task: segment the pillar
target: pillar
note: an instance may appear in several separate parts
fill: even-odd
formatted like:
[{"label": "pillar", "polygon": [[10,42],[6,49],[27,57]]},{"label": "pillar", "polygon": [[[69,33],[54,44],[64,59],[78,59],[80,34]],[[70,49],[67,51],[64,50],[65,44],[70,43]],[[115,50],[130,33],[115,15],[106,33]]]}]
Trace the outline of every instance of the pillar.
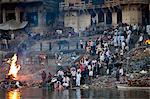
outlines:
[{"label": "pillar", "polygon": [[[1,18],[2,14],[2,10],[1,10],[0,11],[0,23],[2,23],[2,16]],[[1,8],[1,6],[0,4],[0,10]]]},{"label": "pillar", "polygon": [[112,12],[112,25],[117,25],[117,12]]},{"label": "pillar", "polygon": [[37,10],[36,8],[38,16],[38,21],[36,31],[37,32],[41,33],[39,34],[42,35],[46,32],[47,32],[46,23],[46,9],[43,8],[43,6],[38,6]]},{"label": "pillar", "polygon": [[40,44],[40,51],[42,51],[43,47],[42,41]]},{"label": "pillar", "polygon": [[80,21],[80,16],[78,12],[77,13],[76,15],[77,19],[77,32],[79,32],[79,37],[81,37],[81,31],[80,24],[79,19]]},{"label": "pillar", "polygon": [[20,12],[19,8],[15,8],[15,17],[17,22],[20,22]]},{"label": "pillar", "polygon": [[39,7],[38,12],[38,23],[39,21],[38,26],[45,26],[46,24],[46,20],[45,19],[46,13],[45,9],[44,9],[41,7]]},{"label": "pillar", "polygon": [[107,13],[105,11],[104,13],[104,23],[106,26],[106,17]]},{"label": "pillar", "polygon": [[96,23],[98,23],[98,14],[97,12],[95,18],[96,16]]},{"label": "pillar", "polygon": [[6,10],[4,9],[2,10],[3,22],[6,22]]}]

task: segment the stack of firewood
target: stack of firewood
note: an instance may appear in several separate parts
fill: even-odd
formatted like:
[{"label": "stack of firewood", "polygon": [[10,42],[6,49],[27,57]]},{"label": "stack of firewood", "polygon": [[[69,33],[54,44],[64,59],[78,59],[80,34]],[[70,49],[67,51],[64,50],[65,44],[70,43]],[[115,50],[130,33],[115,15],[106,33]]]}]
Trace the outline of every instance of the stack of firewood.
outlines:
[{"label": "stack of firewood", "polygon": [[128,85],[132,87],[150,87],[150,82],[149,84],[150,80],[149,78],[145,79],[138,79],[130,80],[128,81]]}]

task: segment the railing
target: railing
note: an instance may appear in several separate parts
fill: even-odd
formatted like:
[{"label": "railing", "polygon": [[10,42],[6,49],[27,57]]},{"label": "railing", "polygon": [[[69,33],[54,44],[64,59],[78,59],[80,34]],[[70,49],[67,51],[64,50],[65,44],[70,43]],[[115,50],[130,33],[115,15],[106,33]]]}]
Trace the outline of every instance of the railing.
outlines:
[{"label": "railing", "polygon": [[59,5],[60,10],[66,10],[70,9],[74,10],[83,9],[96,8],[102,7],[99,5],[93,5],[92,2],[90,2],[87,4],[83,1],[78,3],[74,3],[70,5],[68,4],[70,3],[67,3],[61,2]]},{"label": "railing", "polygon": [[93,6],[92,1],[87,4],[83,1],[78,3],[71,3],[71,5],[68,4],[70,3],[67,3],[63,2],[59,4],[60,11],[61,10],[67,10],[71,9],[74,10],[83,9],[87,8],[85,9],[94,8],[107,7],[115,5],[126,4],[130,4],[128,3],[133,4],[148,4],[149,0],[105,0],[105,3],[102,5],[94,5]]},{"label": "railing", "polygon": [[10,3],[13,2],[11,3],[18,2],[42,2],[44,0],[1,0],[0,3]]},{"label": "railing", "polygon": [[126,4],[130,3],[131,4],[144,3],[148,3],[148,0],[122,0],[121,2],[122,4]]},{"label": "railing", "polygon": [[105,3],[113,3],[122,4],[126,4],[130,3],[131,4],[144,3],[148,3],[149,0],[105,0]]},{"label": "railing", "polygon": [[69,3],[62,2],[59,4],[60,10],[62,10],[75,9],[80,9],[78,8],[84,7],[85,3],[86,2],[74,3],[72,4],[71,2],[71,6]]}]

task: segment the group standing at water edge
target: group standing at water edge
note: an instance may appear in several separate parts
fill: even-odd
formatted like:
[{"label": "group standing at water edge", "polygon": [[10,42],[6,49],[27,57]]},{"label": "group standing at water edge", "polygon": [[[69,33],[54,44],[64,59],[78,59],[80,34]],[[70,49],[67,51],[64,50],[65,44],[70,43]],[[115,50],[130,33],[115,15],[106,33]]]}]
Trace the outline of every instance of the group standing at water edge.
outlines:
[{"label": "group standing at water edge", "polygon": [[[145,32],[144,29],[136,25],[132,26],[127,25],[125,26],[120,26],[114,29],[106,31],[95,40],[91,38],[84,43],[83,40],[80,40],[80,48],[85,50],[86,54],[77,62],[71,66],[68,66],[66,69],[62,68],[57,71],[55,75],[52,76],[49,72],[49,74],[48,81],[52,82],[55,89],[60,89],[72,87],[76,87],[74,86],[80,87],[81,84],[89,85],[91,84],[93,79],[97,79],[96,78],[101,76],[108,75],[112,77],[116,77],[116,81],[118,81],[121,83],[125,83],[127,82],[127,78],[126,74],[127,72],[125,66],[124,68],[122,62],[126,57],[123,56],[130,50],[130,48],[133,44],[133,40],[135,36],[138,36],[138,46],[144,45],[143,44]],[[46,79],[46,74],[43,70],[42,76],[43,82],[45,82],[47,78]]]}]

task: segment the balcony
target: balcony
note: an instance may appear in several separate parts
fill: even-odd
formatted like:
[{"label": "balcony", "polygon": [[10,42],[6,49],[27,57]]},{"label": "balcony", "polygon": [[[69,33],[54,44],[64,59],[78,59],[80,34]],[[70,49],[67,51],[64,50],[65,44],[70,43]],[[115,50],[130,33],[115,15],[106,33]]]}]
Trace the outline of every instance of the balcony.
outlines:
[{"label": "balcony", "polygon": [[42,2],[44,0],[1,0],[0,4],[1,3],[10,3],[23,2]]},{"label": "balcony", "polygon": [[70,3],[61,2],[59,5],[59,10],[61,11],[72,10],[87,9],[98,8],[102,8],[114,6],[118,5],[122,4],[120,5],[129,4],[148,4],[149,2],[149,0],[105,0],[105,3],[102,5],[93,5],[92,1],[87,4],[83,1],[81,2],[77,2],[69,4]]},{"label": "balcony", "polygon": [[86,9],[99,8],[102,6],[98,5],[93,5],[92,2],[89,2],[87,5],[83,0],[82,2],[78,2],[69,4],[70,3],[61,2],[59,5],[59,9],[60,11],[73,10]]},{"label": "balcony", "polygon": [[127,3],[132,4],[148,4],[148,0],[122,0],[121,3],[122,4],[129,4]]},{"label": "balcony", "polygon": [[128,3],[133,4],[148,4],[148,1],[150,0],[105,0],[105,3],[108,4],[130,4]]}]

